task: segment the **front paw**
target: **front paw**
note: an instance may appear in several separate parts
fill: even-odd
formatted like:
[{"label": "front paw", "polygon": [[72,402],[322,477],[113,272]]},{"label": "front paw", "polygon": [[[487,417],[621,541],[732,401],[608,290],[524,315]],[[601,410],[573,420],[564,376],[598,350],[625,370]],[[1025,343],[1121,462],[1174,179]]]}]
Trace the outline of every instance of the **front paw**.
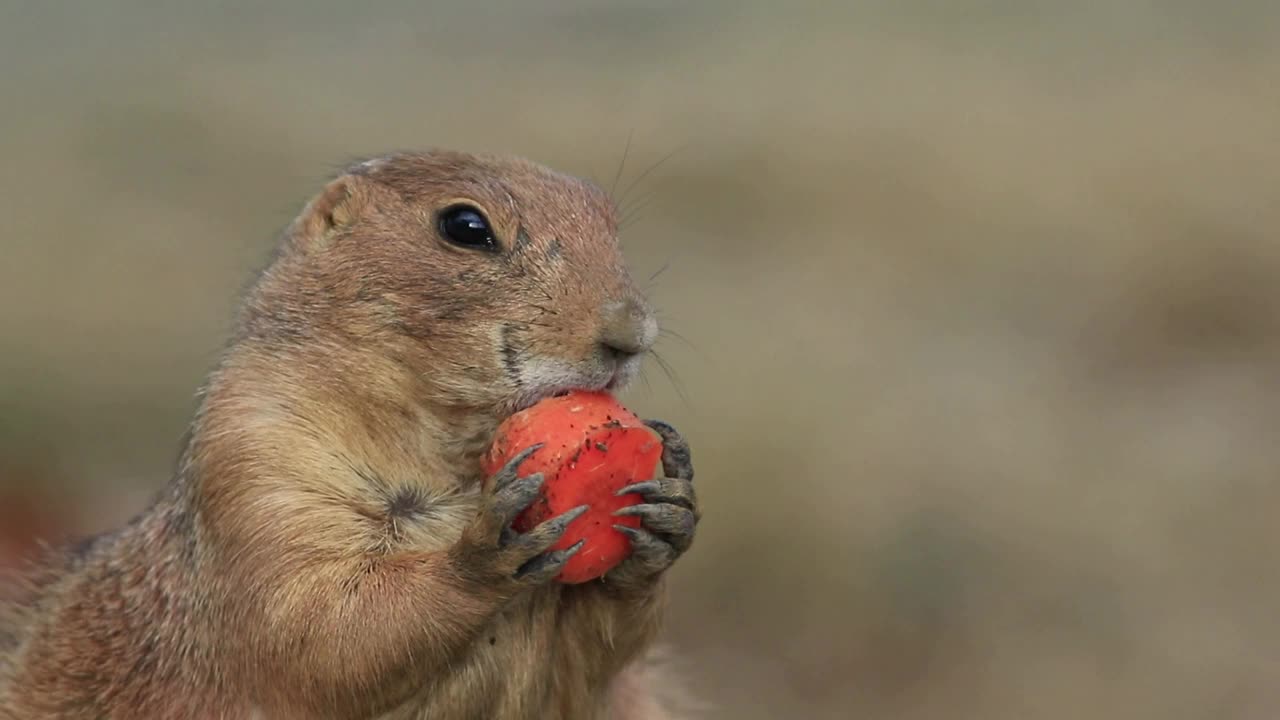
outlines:
[{"label": "front paw", "polygon": [[487,489],[478,513],[452,550],[452,557],[460,572],[479,586],[508,596],[524,588],[548,583],[583,546],[583,540],[559,551],[551,549],[562,537],[570,523],[585,512],[588,506],[579,506],[547,520],[525,533],[518,533],[511,527],[515,517],[528,507],[538,495],[545,478],[539,473],[523,477],[518,474],[519,465],[542,445],[536,445],[521,452],[484,483]]},{"label": "front paw", "polygon": [[660,421],[645,421],[647,425],[662,436],[664,448],[662,458],[664,477],[631,485],[620,490],[617,494],[637,493],[644,499],[643,503],[620,509],[615,515],[640,517],[641,528],[613,525],[630,538],[632,550],[631,555],[608,574],[605,581],[626,587],[647,586],[691,547],[701,515],[692,479],[694,474],[688,443],[671,426]]}]

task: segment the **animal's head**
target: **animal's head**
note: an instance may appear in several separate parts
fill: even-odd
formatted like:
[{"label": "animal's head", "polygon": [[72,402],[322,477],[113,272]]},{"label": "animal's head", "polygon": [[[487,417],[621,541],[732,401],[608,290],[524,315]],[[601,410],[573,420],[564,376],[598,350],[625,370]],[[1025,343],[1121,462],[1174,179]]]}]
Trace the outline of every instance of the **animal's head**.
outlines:
[{"label": "animal's head", "polygon": [[637,373],[641,358],[658,336],[657,320],[628,273],[618,244],[616,210],[608,195],[594,185],[524,160],[442,152],[391,155],[361,163],[328,184],[307,206],[291,226],[281,252],[250,301],[245,328],[253,334],[315,333],[320,342],[353,343],[388,355],[419,373],[437,399],[449,405],[512,411],[569,388],[619,389]]}]

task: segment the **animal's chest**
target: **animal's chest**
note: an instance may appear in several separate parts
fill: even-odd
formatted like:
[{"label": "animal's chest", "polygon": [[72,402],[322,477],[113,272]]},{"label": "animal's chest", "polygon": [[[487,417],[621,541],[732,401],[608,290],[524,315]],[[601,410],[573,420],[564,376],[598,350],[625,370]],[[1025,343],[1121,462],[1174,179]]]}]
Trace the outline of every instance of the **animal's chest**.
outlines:
[{"label": "animal's chest", "polygon": [[581,680],[588,674],[576,661],[579,654],[565,651],[571,629],[560,626],[559,589],[547,588],[511,605],[462,653],[448,664],[448,670],[425,681],[421,691],[409,702],[384,718],[388,720],[448,720],[470,718],[491,718],[495,720],[534,718],[592,719],[599,716],[595,709],[602,701],[604,690],[586,687]]}]

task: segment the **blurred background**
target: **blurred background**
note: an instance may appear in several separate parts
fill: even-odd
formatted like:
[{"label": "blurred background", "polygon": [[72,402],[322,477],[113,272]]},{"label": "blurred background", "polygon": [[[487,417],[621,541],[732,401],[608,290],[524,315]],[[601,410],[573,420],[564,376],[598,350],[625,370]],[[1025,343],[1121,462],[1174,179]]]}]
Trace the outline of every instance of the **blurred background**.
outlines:
[{"label": "blurred background", "polygon": [[678,339],[659,347],[675,380],[654,363],[626,401],[645,415],[669,419],[692,440],[706,515],[695,550],[677,566],[667,641],[711,718],[1272,718],[1280,707],[1280,574],[1275,566],[1280,470],[1280,6],[1272,2],[912,0],[830,3],[520,0],[484,3],[217,2],[179,3],[5,0],[0,6],[0,534],[8,563],[36,538],[107,529],[135,513],[167,478],[198,387],[226,339],[236,299],[289,219],[334,171],[352,159],[396,149],[438,147],[519,154],[609,184],[627,192],[626,252]]}]

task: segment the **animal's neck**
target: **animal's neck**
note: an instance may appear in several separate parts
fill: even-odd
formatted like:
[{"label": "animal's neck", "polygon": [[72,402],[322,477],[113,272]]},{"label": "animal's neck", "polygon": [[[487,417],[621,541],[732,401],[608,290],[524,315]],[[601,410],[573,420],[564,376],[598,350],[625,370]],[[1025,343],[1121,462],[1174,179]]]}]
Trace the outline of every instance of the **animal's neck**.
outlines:
[{"label": "animal's neck", "polygon": [[264,423],[281,431],[322,438],[327,444],[378,472],[396,476],[416,474],[450,478],[463,483],[478,479],[480,455],[487,447],[498,424],[492,413],[440,404],[426,378],[414,368],[377,349],[336,341],[312,340],[305,343],[283,344],[242,343],[231,350],[210,385],[196,430],[197,438],[229,423]]}]

